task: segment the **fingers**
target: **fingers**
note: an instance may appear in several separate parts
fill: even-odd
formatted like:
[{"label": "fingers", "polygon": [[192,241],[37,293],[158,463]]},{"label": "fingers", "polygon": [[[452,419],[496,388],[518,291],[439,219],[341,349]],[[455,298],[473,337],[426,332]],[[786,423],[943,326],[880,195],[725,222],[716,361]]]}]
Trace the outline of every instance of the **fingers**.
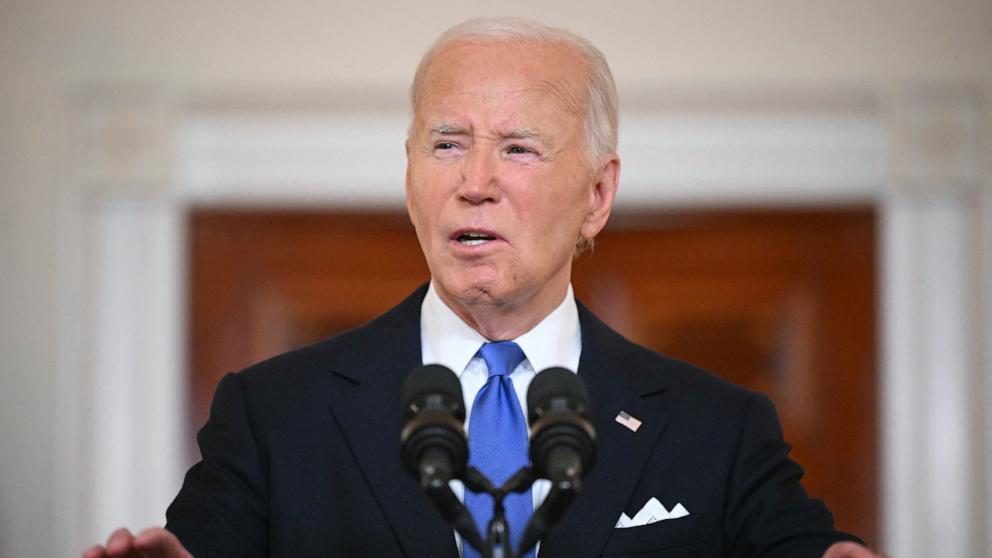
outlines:
[{"label": "fingers", "polygon": [[87,550],[82,554],[82,558],[193,558],[176,537],[170,532],[160,527],[153,527],[144,530],[135,537],[126,527],[115,530],[108,539],[105,546],[97,545]]},{"label": "fingers", "polygon": [[119,528],[113,532],[107,541],[105,546],[100,545],[96,545],[87,550],[83,553],[82,558],[113,558],[129,556],[134,538],[130,531],[125,528]]},{"label": "fingers", "polygon": [[190,554],[182,545],[176,536],[168,530],[158,527],[153,527],[143,531],[135,538],[134,546],[137,550],[144,551],[149,558],[193,558]]},{"label": "fingers", "polygon": [[134,538],[131,532],[125,528],[119,528],[112,533],[106,544],[106,555],[112,557],[122,557],[127,556],[132,550]]}]

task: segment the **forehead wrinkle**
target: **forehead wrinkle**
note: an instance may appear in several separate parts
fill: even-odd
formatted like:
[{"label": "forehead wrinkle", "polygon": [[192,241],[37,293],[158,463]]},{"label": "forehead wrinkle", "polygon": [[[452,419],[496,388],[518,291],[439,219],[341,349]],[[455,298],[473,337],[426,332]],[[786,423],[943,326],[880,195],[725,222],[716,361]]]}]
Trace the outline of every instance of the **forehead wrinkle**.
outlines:
[{"label": "forehead wrinkle", "polygon": [[582,101],[576,93],[571,85],[567,80],[562,79],[553,81],[549,80],[539,80],[536,89],[540,92],[549,94],[568,112],[572,114],[579,114],[582,107]]}]

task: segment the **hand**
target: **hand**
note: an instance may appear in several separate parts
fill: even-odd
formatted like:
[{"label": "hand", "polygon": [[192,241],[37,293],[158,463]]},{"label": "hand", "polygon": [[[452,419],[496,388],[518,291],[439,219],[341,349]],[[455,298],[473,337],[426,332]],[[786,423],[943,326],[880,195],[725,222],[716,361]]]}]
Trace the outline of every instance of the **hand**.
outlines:
[{"label": "hand", "polygon": [[829,547],[822,558],[885,558],[882,554],[878,554],[867,548],[859,544],[851,542],[838,542]]},{"label": "hand", "polygon": [[107,541],[106,546],[97,545],[83,552],[82,558],[193,558],[172,533],[160,527],[153,527],[143,531],[135,537],[125,528],[120,528],[113,532]]}]

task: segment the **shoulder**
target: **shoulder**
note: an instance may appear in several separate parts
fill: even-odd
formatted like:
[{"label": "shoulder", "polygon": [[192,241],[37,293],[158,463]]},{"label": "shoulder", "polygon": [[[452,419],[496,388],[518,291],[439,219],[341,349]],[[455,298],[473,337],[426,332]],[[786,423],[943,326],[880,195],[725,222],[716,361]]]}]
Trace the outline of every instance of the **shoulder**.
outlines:
[{"label": "shoulder", "polygon": [[282,353],[248,367],[236,374],[242,386],[246,399],[255,401],[292,400],[298,401],[342,383],[358,384],[383,368],[392,367],[409,369],[408,362],[413,358],[419,358],[420,344],[419,311],[425,287],[420,288],[394,307],[363,325],[317,342]]},{"label": "shoulder", "polygon": [[648,395],[651,390],[661,394],[673,410],[684,409],[696,416],[714,416],[743,415],[749,406],[768,401],[766,396],[735,384],[709,371],[687,362],[660,353],[630,340],[611,328],[580,304],[579,313],[582,326],[583,352],[595,351],[603,355],[595,357],[590,356],[591,368],[608,368],[611,376],[619,379],[641,391],[641,395]]},{"label": "shoulder", "polygon": [[635,348],[639,366],[634,368],[639,374],[660,376],[664,379],[666,387],[664,401],[673,414],[707,429],[720,429],[739,430],[756,410],[763,414],[771,413],[775,416],[775,410],[767,396],[731,382],[706,369],[659,353],[645,347],[631,343]]},{"label": "shoulder", "polygon": [[660,385],[667,389],[674,388],[709,397],[737,399],[750,397],[756,394],[709,371],[692,364],[658,352],[628,339],[603,322],[580,303],[579,310],[583,341],[583,351],[595,351],[601,355],[596,359],[607,361],[615,371],[639,383]]}]

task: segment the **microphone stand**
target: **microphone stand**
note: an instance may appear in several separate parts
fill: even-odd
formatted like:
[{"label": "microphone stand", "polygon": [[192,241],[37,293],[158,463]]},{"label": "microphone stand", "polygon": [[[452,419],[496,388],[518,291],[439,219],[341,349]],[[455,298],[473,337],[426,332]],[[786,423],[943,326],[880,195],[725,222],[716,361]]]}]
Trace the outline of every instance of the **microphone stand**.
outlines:
[{"label": "microphone stand", "polygon": [[506,520],[503,502],[508,494],[526,492],[536,479],[534,470],[529,466],[521,468],[501,486],[497,487],[476,468],[470,466],[465,469],[463,481],[466,489],[479,493],[487,493],[493,498],[494,506],[493,516],[487,527],[485,541],[480,534],[473,517],[451,489],[446,479],[452,477],[446,472],[441,472],[429,467],[421,471],[421,487],[445,520],[450,525],[462,536],[463,540],[478,550],[486,558],[517,558],[524,555],[542,539],[557,522],[578,493],[580,488],[579,479],[569,475],[559,479],[552,479],[552,487],[547,497],[529,520],[516,553],[512,548],[509,525]]},{"label": "microphone stand", "polygon": [[535,479],[533,469],[529,466],[521,468],[500,487],[496,488],[489,479],[474,467],[466,468],[464,481],[466,488],[478,493],[483,492],[492,496],[494,503],[493,515],[487,529],[487,539],[484,547],[473,544],[486,558],[515,558],[524,554],[529,548],[521,548],[519,554],[514,554],[510,538],[510,532],[505,516],[503,501],[508,494],[525,492],[531,487]]},{"label": "microphone stand", "polygon": [[453,492],[447,480],[452,477],[449,471],[445,471],[430,466],[420,469],[421,488],[446,522],[450,525],[461,535],[463,540],[480,550],[485,544],[478,532],[474,519],[463,504]]},{"label": "microphone stand", "polygon": [[551,529],[563,515],[565,510],[572,502],[578,493],[580,486],[577,479],[563,479],[552,483],[552,487],[541,506],[534,512],[525,529],[520,546],[521,555],[537,544]]}]

